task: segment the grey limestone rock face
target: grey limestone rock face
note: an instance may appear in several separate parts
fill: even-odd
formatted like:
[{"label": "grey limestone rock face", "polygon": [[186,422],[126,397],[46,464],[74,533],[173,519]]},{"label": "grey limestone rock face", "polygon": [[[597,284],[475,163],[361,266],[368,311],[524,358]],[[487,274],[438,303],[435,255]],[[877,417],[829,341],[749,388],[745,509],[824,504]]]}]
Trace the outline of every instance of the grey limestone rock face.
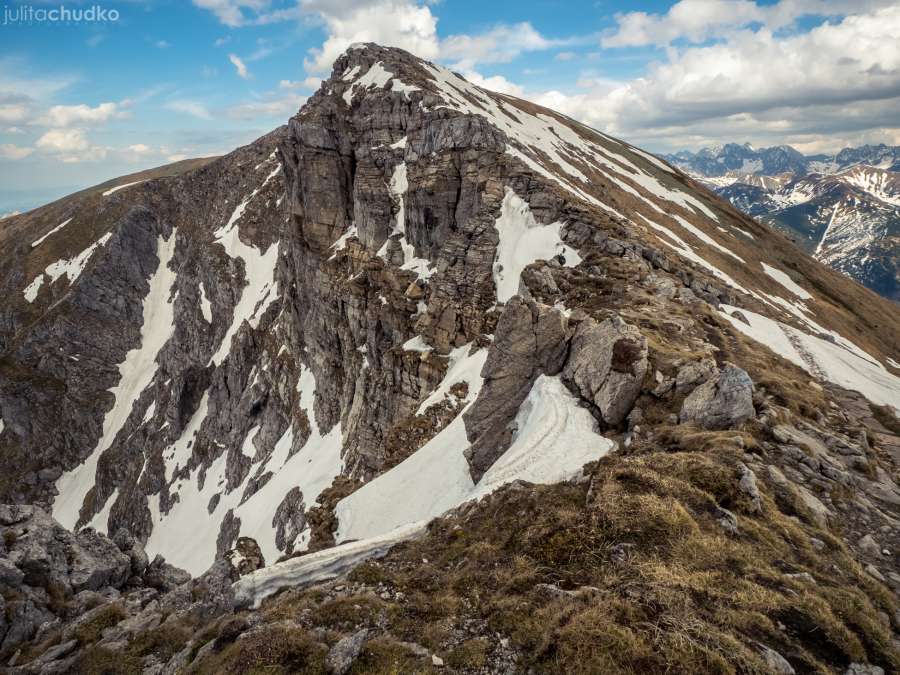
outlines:
[{"label": "grey limestone rock face", "polygon": [[484,386],[475,404],[465,414],[466,430],[472,445],[467,454],[474,479],[478,480],[496,459],[508,448],[513,430],[508,426],[540,374],[555,375],[559,373],[565,360],[570,332],[567,319],[560,311],[516,296],[509,301],[499,319],[494,340],[483,369]]},{"label": "grey limestone rock face", "polygon": [[[23,582],[31,586],[46,587],[55,583],[75,593],[85,590],[97,590],[106,586],[121,585],[129,575],[131,561],[105,536],[90,529],[73,534],[63,528],[41,509],[36,507],[26,508],[2,505],[0,509],[0,522],[12,524],[0,527],[4,544],[3,556],[10,573],[6,575],[14,584]],[[11,567],[19,570],[19,574],[12,572]]]},{"label": "grey limestone rock face", "polygon": [[[657,418],[679,418],[709,429],[731,428],[754,416],[753,384],[743,369],[706,360],[663,362],[656,338],[667,332],[704,355],[712,353],[697,316],[736,295],[698,265],[680,258],[640,224],[640,215],[677,229],[676,216],[709,229],[708,217],[639,186],[631,167],[666,189],[714,207],[724,228],[736,216],[637,150],[525,102],[479,90],[441,89],[438,69],[400,50],[369,45],[349,50],[336,61],[332,75],[286,125],[231,153],[108,194],[99,188],[37,210],[0,254],[0,287],[10,297],[0,312],[0,474],[0,499],[59,509],[69,472],[88,466],[70,525],[97,528],[63,537],[81,552],[70,568],[53,546],[23,544],[0,568],[0,579],[24,583],[62,579],[77,593],[136,584],[162,595],[175,612],[191,607],[187,574],[156,556],[165,530],[203,533],[207,557],[191,570],[197,577],[245,536],[255,536],[269,563],[304,548],[316,522],[331,522],[316,510],[325,490],[372,479],[424,444],[463,410],[470,475],[477,481],[510,445],[516,413],[539,376],[558,377],[610,438],[624,432],[634,444],[650,438]],[[511,194],[528,207],[528,227],[550,228],[559,242],[524,260],[515,295],[501,303],[495,278],[503,236],[498,222]],[[418,409],[460,359],[480,353],[486,357],[478,396],[461,388],[430,422]],[[166,310],[165,339],[143,358],[141,376],[127,381],[122,365],[147,342],[143,309],[161,273],[167,287],[156,291],[157,309]],[[22,291],[47,264],[76,255],[103,239],[77,279],[46,281],[32,302]],[[363,86],[347,73],[366,74],[377,65],[391,73],[393,85]],[[870,468],[864,446],[832,441],[854,467]],[[543,150],[515,133],[515,123],[527,117],[545,136]],[[65,241],[51,238],[32,250],[31,243],[69,217]],[[823,474],[850,485],[849,467],[820,462]],[[330,452],[327,475],[315,476],[313,448]],[[759,501],[752,479],[751,468],[737,479],[753,505]],[[11,528],[37,515],[8,509],[0,517]],[[882,499],[900,499],[887,480],[879,481]],[[645,390],[656,396],[631,416]],[[101,533],[116,533],[112,546]]]}]

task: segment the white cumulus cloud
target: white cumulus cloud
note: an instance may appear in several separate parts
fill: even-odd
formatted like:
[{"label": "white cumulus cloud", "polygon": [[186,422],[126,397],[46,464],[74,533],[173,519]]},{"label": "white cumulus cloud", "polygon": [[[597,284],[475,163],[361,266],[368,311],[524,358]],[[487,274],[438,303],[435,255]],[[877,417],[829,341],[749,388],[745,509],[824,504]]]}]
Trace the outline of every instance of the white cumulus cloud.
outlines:
[{"label": "white cumulus cloud", "polygon": [[234,54],[229,54],[229,59],[231,63],[235,66],[238,76],[244,79],[249,79],[251,76],[245,64],[241,58]]},{"label": "white cumulus cloud", "polygon": [[122,110],[120,104],[109,102],[104,102],[92,108],[86,104],[72,105],[56,105],[51,107],[43,117],[39,120],[41,124],[52,127],[67,127],[77,125],[101,124],[115,118],[125,117],[128,113]]},{"label": "white cumulus cloud", "polygon": [[321,47],[311,50],[310,58],[305,61],[306,69],[312,73],[326,73],[341,53],[351,44],[359,42],[375,42],[382,45],[400,47],[426,59],[435,59],[439,53],[437,30],[437,20],[428,6],[420,6],[410,0],[301,0],[301,6],[304,11],[317,17],[323,24],[328,35]]},{"label": "white cumulus cloud", "polygon": [[34,152],[33,148],[19,146],[12,144],[0,144],[0,158],[11,160],[19,160],[29,156]]}]

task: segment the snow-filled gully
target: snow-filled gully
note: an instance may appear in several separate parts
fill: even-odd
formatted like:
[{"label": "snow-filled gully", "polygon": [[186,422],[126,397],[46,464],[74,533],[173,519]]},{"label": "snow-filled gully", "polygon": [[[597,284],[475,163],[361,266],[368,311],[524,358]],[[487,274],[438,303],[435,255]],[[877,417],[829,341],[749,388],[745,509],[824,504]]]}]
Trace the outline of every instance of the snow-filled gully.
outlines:
[{"label": "snow-filled gully", "polygon": [[[516,416],[517,431],[510,447],[495,463],[477,484],[473,483],[463,452],[468,446],[461,414],[440,433],[405,461],[365,485],[338,503],[335,510],[339,524],[336,536],[339,545],[331,549],[272,565],[244,577],[234,585],[241,603],[256,605],[281,588],[335,577],[366,558],[383,554],[394,544],[420,535],[430,520],[472,499],[479,499],[516,480],[547,484],[563,481],[577,475],[584,465],[607,454],[615,448],[615,443],[596,433],[594,419],[587,410],[581,407],[557,377],[540,376]],[[476,359],[482,352],[476,352],[470,359]],[[473,385],[480,390],[480,380]]]},{"label": "snow-filled gully", "polygon": [[[94,484],[96,468],[100,457],[112,444],[131,413],[136,401],[155,376],[157,368],[156,356],[174,332],[174,307],[169,293],[176,279],[176,274],[169,266],[175,251],[176,235],[174,230],[168,239],[159,238],[157,247],[158,267],[149,282],[149,291],[143,302],[143,318],[139,346],[127,353],[123,362],[119,364],[120,381],[111,391],[115,400],[114,407],[106,414],[103,424],[103,433],[95,449],[83,464],[64,474],[57,481],[58,496],[53,502],[53,517],[65,527],[71,529],[76,525],[85,496]],[[106,523],[95,518],[92,524],[105,528]]]}]

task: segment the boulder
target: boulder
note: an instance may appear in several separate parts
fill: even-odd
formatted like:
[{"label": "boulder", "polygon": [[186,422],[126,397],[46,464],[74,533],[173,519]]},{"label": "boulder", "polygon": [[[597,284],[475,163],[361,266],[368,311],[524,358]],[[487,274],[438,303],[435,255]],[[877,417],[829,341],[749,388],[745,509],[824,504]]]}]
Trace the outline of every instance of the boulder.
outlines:
[{"label": "boulder", "polygon": [[857,663],[851,663],[843,675],[884,675],[885,671],[881,667],[869,664]]},{"label": "boulder", "polygon": [[795,671],[789,662],[779,653],[773,649],[761,643],[756,643],[757,650],[764,661],[771,671],[780,675],[794,675]]},{"label": "boulder", "polygon": [[129,556],[123,554],[111,540],[95,530],[89,528],[79,531],[75,537],[78,545],[72,549],[69,577],[70,584],[76,593],[85,590],[97,590],[109,586],[120,587],[130,575],[131,563]]},{"label": "boulder", "polygon": [[743,463],[738,463],[739,479],[738,488],[747,496],[751,503],[751,512],[758,513],[762,511],[761,495],[760,494],[755,473]]},{"label": "boulder", "polygon": [[618,426],[624,421],[631,410],[641,390],[648,367],[648,349],[646,340],[637,328],[625,322],[620,317],[613,317],[600,323],[588,319],[579,325],[572,340],[570,354],[563,373],[564,379],[572,384],[582,397],[591,402],[598,408],[604,422],[610,426]]},{"label": "boulder", "polygon": [[353,634],[345,637],[339,640],[330,650],[326,658],[326,666],[329,672],[335,675],[343,675],[348,672],[359,655],[364,645],[368,635],[368,629],[363,629]]},{"label": "boulder", "polygon": [[753,402],[753,382],[747,373],[740,368],[731,364],[727,364],[715,376],[693,390],[683,403],[679,418],[681,423],[693,423],[708,429],[728,429],[754,417],[755,413]]},{"label": "boulder", "polygon": [[675,380],[675,389],[677,395],[685,394],[714,377],[717,371],[715,360],[711,358],[707,358],[699,361],[693,361],[679,368]]},{"label": "boulder", "polygon": [[259,569],[265,567],[266,563],[260,547],[255,540],[249,537],[239,537],[234,548],[225,553],[224,557],[231,565],[238,577],[243,576]]},{"label": "boulder", "polygon": [[185,583],[191,579],[190,574],[166,562],[162,556],[157,555],[154,559],[147,567],[143,574],[143,580],[146,585],[159,591],[165,593],[170,591]]}]

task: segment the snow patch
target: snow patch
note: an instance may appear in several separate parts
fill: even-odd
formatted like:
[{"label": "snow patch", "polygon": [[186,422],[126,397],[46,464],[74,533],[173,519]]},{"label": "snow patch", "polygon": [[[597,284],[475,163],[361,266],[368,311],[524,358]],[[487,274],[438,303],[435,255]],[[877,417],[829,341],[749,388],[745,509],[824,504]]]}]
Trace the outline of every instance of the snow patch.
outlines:
[{"label": "snow patch", "polygon": [[766,274],[784,287],[792,293],[803,300],[813,299],[812,295],[800,286],[788,275],[784,272],[763,262],[761,264]]},{"label": "snow patch", "polygon": [[687,259],[693,261],[733,287],[745,293],[752,294],[729,275],[724,272],[707,261],[699,255],[685,242],[667,228],[657,223],[638,213],[637,215],[641,217],[650,227],[665,236],[659,238],[662,242],[673,249]]},{"label": "snow patch", "polygon": [[62,229],[73,220],[73,218],[69,218],[51,230],[46,234],[31,244],[31,248],[35,248],[52,235]]},{"label": "snow patch", "polygon": [[157,246],[158,267],[149,281],[149,291],[143,302],[143,317],[139,346],[128,352],[119,367],[120,378],[118,383],[111,391],[114,397],[114,406],[104,417],[102,435],[96,447],[81,465],[63,474],[56,483],[58,494],[53,504],[53,517],[68,529],[73,529],[77,522],[85,496],[94,483],[97,464],[101,455],[110,447],[130,415],[136,401],[155,376],[157,369],[156,356],[174,333],[174,306],[170,297],[172,287],[176,280],[176,273],[169,267],[175,251],[176,236],[174,230],[167,240],[160,236]]},{"label": "snow patch", "polygon": [[[310,437],[299,451],[289,457],[294,441],[294,431],[289,428],[276,443],[269,457],[259,464],[242,485],[226,490],[227,452],[223,451],[206,472],[201,489],[199,468],[186,480],[177,482],[175,489],[179,498],[167,514],[162,514],[152,499],[153,528],[146,549],[150,557],[160,553],[171,563],[185,569],[196,576],[208,569],[216,556],[216,541],[222,522],[229,510],[241,521],[240,535],[254,537],[259,545],[267,562],[272,563],[282,555],[276,544],[276,530],[273,518],[275,510],[289,491],[297,486],[302,493],[304,506],[308,509],[342,471],[342,433],[340,423],[323,435],[315,421],[312,407],[315,391],[315,378],[304,366],[297,385],[301,395],[298,406],[307,411],[311,429]],[[190,458],[189,443],[207,415],[206,396],[175,447],[174,466]],[[274,474],[255,494],[241,504],[247,483],[255,476],[270,471]],[[254,439],[259,428],[255,427],[246,434],[240,451],[247,457],[255,456]],[[213,513],[207,516],[207,506],[216,494],[220,499]],[[294,550],[304,550],[309,536],[300,538]]]},{"label": "snow patch", "polygon": [[[407,166],[405,162],[400,162],[394,169],[389,185],[390,190],[392,195],[399,205],[392,234],[399,234],[399,240],[404,260],[401,269],[412,271],[425,280],[429,279],[434,273],[429,261],[416,255],[415,247],[406,239],[406,214],[405,203],[408,186]],[[376,254],[386,260],[388,243],[387,239]]]},{"label": "snow patch", "polygon": [[279,248],[277,243],[273,243],[262,253],[255,247],[244,244],[240,238],[240,230],[237,224],[249,203],[281,170],[280,164],[267,177],[245,200],[236,207],[229,220],[224,226],[215,232],[215,239],[231,258],[239,258],[243,261],[246,286],[242,289],[240,299],[234,309],[232,321],[216,352],[210,360],[210,364],[219,365],[231,350],[231,340],[245,321],[253,328],[257,326],[261,315],[265,309],[277,296],[274,277]]},{"label": "snow patch", "polygon": [[440,433],[410,457],[339,502],[335,510],[339,524],[335,537],[338,542],[384,536],[393,530],[431,519],[464,502],[485,496],[505,484],[520,479],[538,483],[558,482],[577,474],[584,464],[605,455],[615,447],[615,443],[595,433],[595,420],[586,409],[580,407],[558,378],[541,375],[536,381],[515,418],[517,430],[510,447],[485,474],[477,485],[473,483],[463,451],[469,446],[462,412]]},{"label": "snow patch", "polygon": [[427,344],[421,335],[417,335],[404,343],[402,347],[405,351],[411,351],[425,353],[433,351],[433,347]]},{"label": "snow patch", "polygon": [[164,461],[165,479],[168,483],[178,471],[188,465],[193,453],[193,445],[200,428],[208,413],[208,392],[204,392],[198,408],[182,431],[181,435],[174,443],[163,450],[162,455]]},{"label": "snow patch", "polygon": [[118,489],[117,487],[107,499],[104,505],[101,509],[89,522],[87,526],[105,534],[109,534],[109,518],[111,509],[118,497]]},{"label": "snow patch", "polygon": [[237,604],[258,607],[265,598],[288,586],[297,586],[334,578],[365,560],[385,555],[394,544],[414,538],[425,531],[426,522],[419,522],[393,531],[383,536],[344,544],[292,559],[258,570],[239,579],[233,586]]},{"label": "snow patch", "polygon": [[[409,93],[417,91],[418,87],[405,84],[391,72],[385,69],[383,62],[376,62],[344,92],[343,97],[347,105],[351,104],[353,96],[357,89],[367,89],[371,87],[383,88],[392,81],[392,91],[401,93],[408,98]],[[356,75],[355,67],[342,78],[346,80],[352,80]]]},{"label": "snow patch", "polygon": [[481,372],[487,357],[488,349],[481,349],[470,354],[470,345],[464,345],[451,351],[448,357],[449,362],[447,372],[438,387],[419,405],[416,414],[421,415],[431,406],[442,402],[454,385],[465,382],[468,388],[467,400],[474,401],[480,392],[483,385]]},{"label": "snow patch", "polygon": [[199,284],[200,309],[205,320],[208,324],[212,324],[212,309],[206,293],[202,279]]},{"label": "snow patch", "polygon": [[117,186],[103,192],[101,196],[107,197],[119,191],[132,186],[145,182],[146,179],[142,180],[131,182]]},{"label": "snow patch", "polygon": [[[722,305],[722,316],[741,332],[768,347],[778,354],[804,369],[812,375],[859,392],[875,404],[888,405],[900,412],[900,378],[887,371],[883,366],[857,347],[855,352],[844,345],[814,336],[745,309]],[[733,314],[739,311],[749,323],[743,321]]]},{"label": "snow patch", "polygon": [[582,262],[579,253],[562,242],[561,235],[563,223],[559,222],[543,225],[537,223],[527,202],[523,200],[511,189],[507,187],[500,214],[495,224],[499,238],[493,270],[498,302],[505,302],[518,293],[520,277],[523,270],[530,264],[540,259],[546,260],[562,253],[568,267],[573,267]]},{"label": "snow patch", "polygon": [[671,217],[677,221],[679,225],[690,232],[696,237],[705,243],[719,251],[734,258],[740,262],[745,263],[743,259],[716,241],[702,230],[680,216],[676,214],[671,214]]},{"label": "snow patch", "polygon": [[107,233],[96,242],[80,253],[72,258],[59,260],[51,264],[26,287],[23,292],[25,298],[30,304],[35,300],[44,282],[45,275],[50,277],[51,284],[61,277],[66,276],[70,285],[81,275],[94,253],[112,237],[111,233]]}]

